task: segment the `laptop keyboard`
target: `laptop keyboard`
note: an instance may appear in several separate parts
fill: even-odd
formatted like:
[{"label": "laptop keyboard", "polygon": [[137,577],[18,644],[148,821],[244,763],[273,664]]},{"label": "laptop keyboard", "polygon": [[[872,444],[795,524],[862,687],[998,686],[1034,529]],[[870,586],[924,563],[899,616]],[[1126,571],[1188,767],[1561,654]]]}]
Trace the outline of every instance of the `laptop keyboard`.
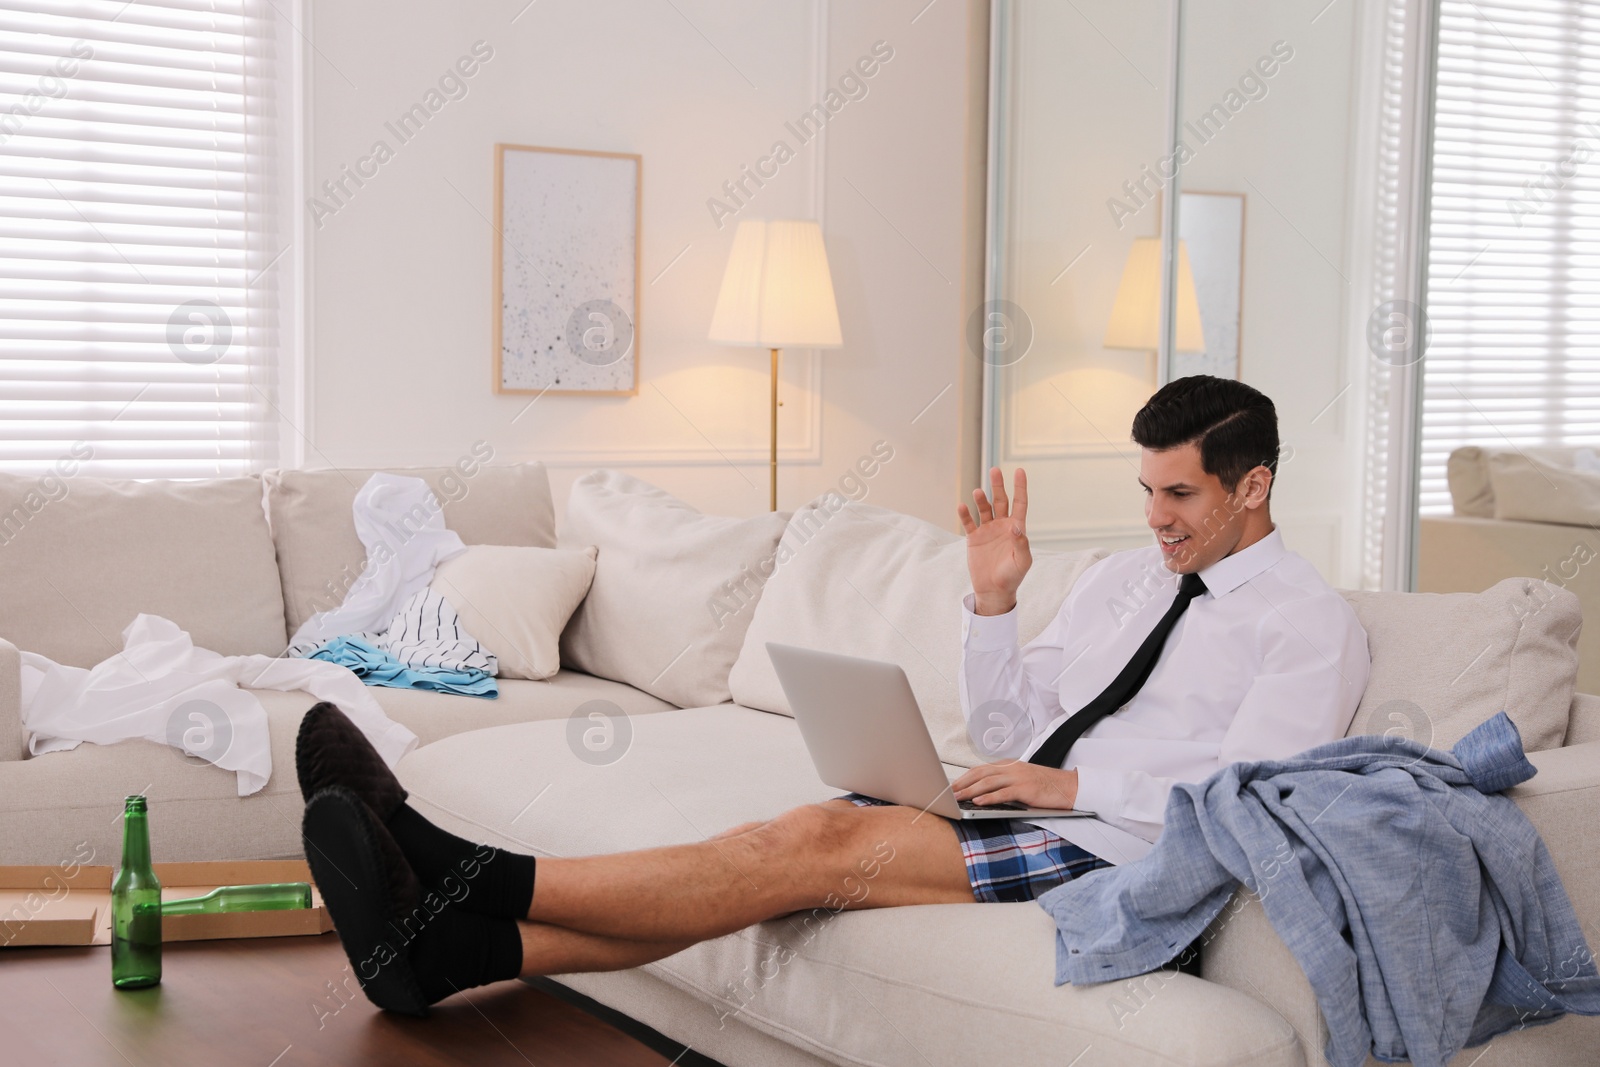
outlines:
[{"label": "laptop keyboard", "polygon": [[1021,811],[1028,810],[1026,805],[1015,802],[1004,802],[985,804],[980,805],[970,800],[958,800],[958,806],[963,809],[972,810],[1010,810]]}]

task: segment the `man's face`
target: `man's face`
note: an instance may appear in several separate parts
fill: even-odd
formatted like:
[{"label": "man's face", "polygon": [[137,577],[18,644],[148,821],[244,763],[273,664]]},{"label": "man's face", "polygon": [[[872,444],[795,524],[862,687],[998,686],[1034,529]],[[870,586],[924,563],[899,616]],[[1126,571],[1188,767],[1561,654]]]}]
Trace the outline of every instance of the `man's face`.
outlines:
[{"label": "man's face", "polygon": [[[1180,574],[1198,572],[1232,552],[1241,539],[1246,510],[1243,500],[1225,488],[1218,477],[1203,470],[1199,447],[1192,443],[1165,450],[1142,449],[1139,481],[1146,493],[1145,510],[1148,524],[1156,534],[1166,568]],[[1242,479],[1238,489],[1243,490],[1247,481]]]}]

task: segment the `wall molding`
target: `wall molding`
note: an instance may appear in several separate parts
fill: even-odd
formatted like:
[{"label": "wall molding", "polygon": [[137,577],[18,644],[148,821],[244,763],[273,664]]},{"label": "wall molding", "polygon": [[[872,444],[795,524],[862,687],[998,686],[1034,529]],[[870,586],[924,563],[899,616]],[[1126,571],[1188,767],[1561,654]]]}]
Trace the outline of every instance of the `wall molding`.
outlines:
[{"label": "wall molding", "polygon": [[[1349,573],[1349,564],[1343,557],[1343,542],[1345,530],[1345,516],[1335,513],[1287,513],[1277,517],[1280,531],[1287,525],[1291,530],[1285,539],[1286,548],[1307,558],[1319,571],[1327,582],[1332,586],[1354,588],[1360,585],[1359,567],[1356,574]],[[1315,544],[1315,535],[1319,530],[1326,540],[1322,545]],[[1297,538],[1295,531],[1304,531],[1309,535],[1306,539]]]},{"label": "wall molding", "polygon": [[1119,550],[1130,546],[1124,543],[1136,539],[1148,544],[1151,536],[1150,528],[1142,523],[1062,523],[1042,524],[1030,523],[1028,534],[1030,545],[1049,551],[1075,551],[1090,548],[1109,548]]},{"label": "wall molding", "polygon": [[[1012,381],[999,393],[1000,416],[1004,429],[1004,446],[1008,457],[1019,459],[1130,458],[1137,460],[1140,449],[1131,440],[1117,441],[1101,435],[1093,439],[1066,440],[1049,438],[1025,440],[1019,434],[1019,418],[1021,383]],[[1067,405],[1094,428],[1099,430],[1078,407],[1067,400]]]},{"label": "wall molding", "polygon": [[1137,462],[1140,456],[1140,447],[1130,442],[1126,446],[1109,443],[1085,443],[1065,442],[1057,444],[1030,442],[1026,444],[1010,440],[1007,445],[1007,459],[1023,460],[1122,458]]},{"label": "wall molding", "polygon": [[[1290,528],[1285,547],[1309,560],[1332,586],[1354,586],[1345,572],[1347,565],[1340,557],[1346,517],[1336,513],[1283,513],[1276,518],[1279,529]],[[1075,551],[1090,548],[1109,548],[1114,551],[1138,546],[1128,543],[1151,544],[1151,530],[1142,523],[1030,523],[1029,542],[1036,549],[1047,551]]]},{"label": "wall molding", "polygon": [[[741,469],[748,467],[759,472],[764,483],[769,458],[767,450],[725,451],[723,456],[685,450],[625,451],[557,454],[496,448],[491,465],[538,462],[551,469],[593,468],[597,467],[710,468],[732,465]],[[317,456],[320,462],[309,469],[362,469],[446,466],[455,461],[432,450],[413,452],[390,450],[334,450],[334,456],[322,449]],[[819,467],[822,459],[798,454],[791,456],[780,450],[779,463],[786,467]]]}]

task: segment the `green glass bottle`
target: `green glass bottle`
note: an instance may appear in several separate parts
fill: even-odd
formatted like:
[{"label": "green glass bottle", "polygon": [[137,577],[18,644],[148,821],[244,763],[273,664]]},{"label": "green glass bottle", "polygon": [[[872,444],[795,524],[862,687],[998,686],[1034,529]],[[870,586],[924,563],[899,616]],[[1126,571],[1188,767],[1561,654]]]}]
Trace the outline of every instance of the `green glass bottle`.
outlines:
[{"label": "green glass bottle", "polygon": [[220,887],[202,896],[163,902],[162,911],[164,916],[210,913],[303,909],[311,908],[312,893],[309,883],[295,882]]},{"label": "green glass bottle", "polygon": [[129,795],[125,800],[123,854],[112,888],[112,980],[117,989],[138,989],[160,983],[162,963],[161,886],[152,868],[146,800],[143,795]]}]

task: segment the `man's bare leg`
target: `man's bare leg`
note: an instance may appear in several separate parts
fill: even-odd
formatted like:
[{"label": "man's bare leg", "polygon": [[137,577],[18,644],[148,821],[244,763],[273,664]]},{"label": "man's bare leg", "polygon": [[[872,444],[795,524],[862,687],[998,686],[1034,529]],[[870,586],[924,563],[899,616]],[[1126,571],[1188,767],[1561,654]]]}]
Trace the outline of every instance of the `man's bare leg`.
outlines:
[{"label": "man's bare leg", "polygon": [[[692,945],[689,941],[666,943],[622,940],[568,930],[542,923],[523,921],[518,924],[522,947],[523,967],[520,978],[580,972],[626,969],[666,957]],[[753,821],[730,828],[714,835],[712,840],[736,836],[762,825],[762,821]]]},{"label": "man's bare leg", "polygon": [[[553,927],[597,937],[588,941],[523,926],[525,974],[635,966],[763,920],[810,908],[850,909],[974,901],[957,835],[947,820],[906,807],[858,807],[842,800],[799,808],[743,831],[693,844],[612,855],[569,859],[541,859],[528,918],[535,927]],[[545,951],[561,958],[561,963],[538,958]]]},{"label": "man's bare leg", "polygon": [[540,923],[520,922],[523,963],[519,978],[629,969],[667,957],[691,946],[694,942],[650,942],[612,938],[569,930]]}]

